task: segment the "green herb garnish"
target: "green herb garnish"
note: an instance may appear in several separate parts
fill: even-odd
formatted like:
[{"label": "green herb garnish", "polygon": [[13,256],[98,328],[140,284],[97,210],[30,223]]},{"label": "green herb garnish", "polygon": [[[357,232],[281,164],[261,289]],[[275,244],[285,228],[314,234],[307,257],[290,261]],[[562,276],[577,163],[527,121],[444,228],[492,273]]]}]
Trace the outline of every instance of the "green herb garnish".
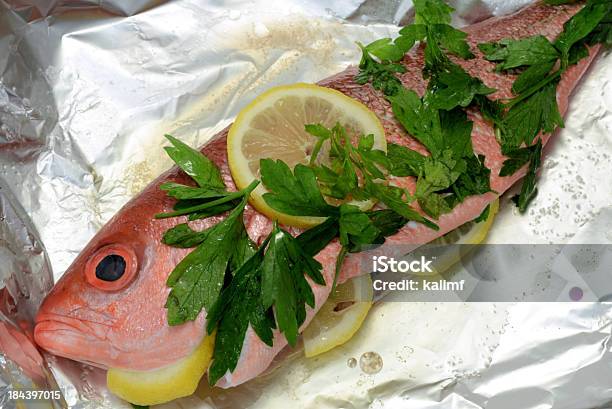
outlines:
[{"label": "green herb garnish", "polygon": [[[276,225],[259,250],[249,238],[244,226],[243,215],[249,194],[260,183],[256,181],[239,192],[227,192],[218,169],[208,158],[174,138],[167,136],[173,146],[166,149],[173,160],[196,182],[197,186],[166,183],[160,187],[178,201],[174,212],[162,214],[156,217],[188,216],[190,219],[215,215],[229,211],[223,220],[203,231],[195,231],[185,223],[179,224],[165,232],[162,240],[165,244],[182,248],[196,247],[174,269],[166,281],[171,290],[166,303],[169,325],[178,325],[196,318],[204,308],[208,313],[208,332],[217,331],[213,364],[209,381],[213,384],[228,370],[233,370],[238,360],[249,322],[264,342],[272,345],[272,329],[278,327],[291,345],[295,345],[299,327],[306,317],[305,304],[314,307],[314,296],[304,274],[308,275],[316,284],[325,285],[320,266],[313,256],[338,235],[336,219],[332,229],[327,229],[325,223],[309,232],[302,238],[295,238]],[[312,212],[326,216],[329,210],[334,208],[321,199],[317,201],[318,188],[311,169],[304,166],[305,175],[298,169],[294,185],[289,185],[281,178],[287,173],[294,176],[282,162],[269,163],[278,172],[271,176],[268,171],[266,181],[278,187],[282,186],[282,193],[303,198],[301,212]],[[283,200],[272,201],[280,206]],[[274,176],[282,177],[275,181]]]},{"label": "green herb garnish", "polygon": [[260,165],[262,182],[270,192],[263,195],[265,202],[274,209],[286,214],[298,216],[305,216],[324,217],[332,215],[336,209],[325,201],[318,185],[314,170],[307,166],[300,164],[296,165],[293,172],[286,163],[281,160],[262,159]]},{"label": "green herb garnish", "polygon": [[[529,202],[534,198],[537,191],[535,186],[536,172],[540,162],[541,150],[541,141],[534,142],[538,135],[553,132],[557,126],[564,126],[557,103],[557,86],[561,77],[568,67],[588,55],[586,45],[596,42],[606,42],[609,36],[612,3],[598,0],[590,0],[587,5],[566,22],[563,31],[554,42],[550,42],[546,37],[539,35],[517,40],[505,39],[495,43],[487,43],[478,45],[488,60],[497,62],[497,70],[501,71],[513,69],[521,70],[511,89],[516,96],[497,108],[497,112],[486,116],[493,121],[498,129],[503,153],[508,157],[501,170],[500,176],[509,176],[529,162],[529,170],[524,180],[520,195],[515,200],[521,212],[525,211]],[[556,5],[567,1],[554,1]],[[529,148],[519,148],[524,145]]]},{"label": "green herb garnish", "polygon": [[185,223],[177,225],[165,232],[162,240],[165,244],[182,248],[197,247],[176,266],[167,279],[167,284],[171,289],[166,304],[169,325],[178,325],[190,320],[194,320],[204,308],[209,309],[216,301],[224,283],[226,272],[231,265],[242,264],[244,258],[249,254],[247,250],[252,244],[246,234],[243,222],[243,212],[250,192],[258,185],[257,181],[239,192],[228,192],[216,165],[203,155],[170,135],[165,135],[173,146],[164,148],[174,162],[196,182],[197,186],[190,186],[167,182],[159,187],[170,196],[178,200],[173,212],[156,215],[157,219],[185,215],[191,220],[215,215],[230,211],[226,219],[203,231],[194,231]]},{"label": "green herb garnish", "polygon": [[267,204],[279,212],[297,216],[333,217],[342,219],[342,206],[333,206],[327,203],[323,196],[341,200],[351,199],[380,201],[408,220],[419,222],[433,228],[438,228],[435,224],[426,219],[409,205],[414,199],[403,189],[385,185],[386,176],[384,170],[391,168],[390,162],[384,152],[373,148],[373,135],[362,136],[359,140],[358,146],[353,146],[345,128],[337,124],[331,130],[319,124],[310,124],[305,127],[306,131],[318,138],[321,143],[326,142],[330,145],[329,155],[331,166],[317,164],[318,149],[315,145],[310,166],[297,164],[292,172],[288,166],[280,160],[262,159],[260,165],[262,181],[269,191],[263,197]]},{"label": "green herb garnish", "polygon": [[[168,183],[160,187],[178,201],[174,212],[162,214],[157,217],[186,216],[190,219],[229,212],[223,220],[203,231],[196,231],[186,223],[181,223],[167,230],[161,239],[165,244],[181,248],[195,248],[174,268],[166,283],[171,289],[166,304],[169,325],[178,325],[196,318],[204,308],[207,312],[207,332],[216,331],[214,359],[209,372],[209,382],[213,384],[228,371],[233,371],[237,364],[249,324],[265,344],[272,345],[274,329],[278,328],[292,346],[296,344],[299,328],[306,318],[306,306],[314,307],[314,296],[306,275],[317,285],[326,285],[321,272],[322,266],[313,257],[338,236],[343,248],[337,260],[337,273],[346,254],[383,243],[387,235],[393,234],[411,219],[431,224],[398,197],[397,207],[403,215],[390,210],[365,212],[351,205],[332,206],[325,201],[316,174],[320,166],[297,165],[292,171],[284,162],[264,159],[261,164],[262,179],[270,191],[264,198],[269,205],[280,211],[301,215],[324,217],[325,221],[295,238],[276,224],[259,248],[249,239],[243,220],[243,214],[250,192],[260,183],[256,180],[247,188],[237,192],[226,191],[217,167],[202,154],[169,136],[173,148],[166,149],[181,168],[188,169],[197,186]],[[384,153],[373,149],[373,139],[365,136],[356,148],[341,142],[346,130],[338,126],[333,130],[314,125],[310,130],[321,135],[321,143],[328,142],[337,147],[336,160],[345,163],[336,170],[341,172],[352,166],[351,171],[364,175],[373,183],[373,178],[384,175],[378,164],[386,164]],[[363,194],[370,189],[362,187]],[[381,185],[380,189],[391,189]]]},{"label": "green herb garnish", "polygon": [[[374,213],[360,210],[357,206],[346,204],[337,206],[328,204],[324,196],[345,201],[350,199],[379,201],[385,204],[395,216],[385,213],[395,223],[403,225],[409,221],[414,221],[438,230],[437,225],[422,216],[411,205],[414,198],[404,189],[386,184],[386,172],[391,166],[385,153],[373,148],[373,135],[362,136],[357,146],[353,146],[345,128],[338,124],[329,129],[319,124],[306,125],[306,131],[319,139],[314,149],[309,166],[298,163],[292,171],[282,160],[261,159],[260,166],[262,182],[268,191],[263,197],[267,204],[277,211],[291,215],[323,217],[328,218],[320,231],[325,238],[329,234],[338,235],[344,250],[338,260],[336,272],[338,273],[345,255],[367,245],[381,244],[387,234],[376,225],[386,223],[382,214],[378,214],[374,222]],[[323,143],[329,143],[329,152],[330,166],[318,164],[318,154]],[[315,239],[314,232],[318,232],[318,226],[304,233],[309,241]]]},{"label": "green herb garnish", "polygon": [[[164,148],[167,153],[174,162],[188,175],[197,183],[200,188],[207,188],[213,191],[218,190],[225,190],[225,185],[218,169],[213,162],[196,150],[192,148],[170,135],[164,135],[171,142],[173,146]],[[166,184],[167,187],[172,184]]]},{"label": "green herb garnish", "polygon": [[306,315],[305,304],[314,308],[314,293],[305,278],[304,272],[318,285],[325,285],[325,281],[321,273],[322,266],[301,245],[300,238],[294,238],[275,224],[272,231],[254,255],[247,260],[236,272],[231,282],[223,291],[218,300],[209,311],[207,318],[207,329],[210,334],[217,328],[214,357],[209,373],[209,384],[215,384],[228,370],[232,372],[237,364],[249,323],[261,340],[269,346],[273,345],[273,330],[277,328],[284,334],[290,345],[296,346],[299,326],[304,322]]},{"label": "green herb garnish", "polygon": [[[243,212],[247,199],[246,194],[240,204],[222,221],[201,233],[198,239],[203,238],[196,249],[188,255],[177,265],[168,278],[167,284],[171,289],[166,305],[168,312],[168,321],[170,325],[177,325],[196,318],[203,308],[208,309],[213,305],[222,289],[229,263],[235,252],[236,244],[244,232]],[[185,244],[184,239],[180,244]],[[166,239],[166,243],[172,242]]]},{"label": "green herb garnish", "polygon": [[224,289],[219,299],[207,313],[207,330],[210,334],[216,328],[217,330],[213,355],[214,359],[209,369],[209,382],[212,386],[228,371],[233,372],[239,359],[247,329],[250,324],[261,340],[269,346],[273,346],[273,329],[277,327],[271,310],[264,307],[261,298],[261,273],[259,269],[262,263],[267,242],[264,242],[258,251],[237,270],[229,286]]},{"label": "green herb garnish", "polygon": [[520,212],[525,212],[529,203],[533,200],[537,194],[536,181],[536,173],[541,163],[542,143],[539,138],[534,145],[527,147],[513,149],[505,154],[510,158],[504,162],[499,176],[507,176],[512,174],[526,164],[529,164],[527,173],[522,184],[520,194],[513,197],[513,201],[518,207]]},{"label": "green herb garnish", "polygon": [[[415,2],[416,17],[415,24],[403,28],[395,41],[384,39],[362,47],[363,51],[361,70],[356,82],[371,80],[373,87],[382,91],[390,102],[395,116],[408,133],[424,145],[430,153],[429,158],[399,145],[389,146],[390,172],[396,176],[414,176],[418,178],[416,196],[420,206],[428,215],[434,218],[449,212],[467,196],[490,192],[489,180],[490,172],[484,165],[484,158],[475,155],[472,148],[471,137],[472,124],[462,109],[476,103],[486,105],[492,113],[496,108],[485,96],[495,91],[473,77],[447,57],[446,52],[465,58],[474,58],[466,41],[466,34],[450,26],[452,8],[441,1],[423,1]],[[424,96],[420,98],[414,91],[404,88],[399,80],[388,69],[398,60],[397,56],[409,50],[417,41],[426,41],[424,77],[429,78],[428,88]],[[386,71],[385,77],[371,74]],[[403,72],[394,68],[393,72]],[[392,206],[387,199],[386,205]]]}]

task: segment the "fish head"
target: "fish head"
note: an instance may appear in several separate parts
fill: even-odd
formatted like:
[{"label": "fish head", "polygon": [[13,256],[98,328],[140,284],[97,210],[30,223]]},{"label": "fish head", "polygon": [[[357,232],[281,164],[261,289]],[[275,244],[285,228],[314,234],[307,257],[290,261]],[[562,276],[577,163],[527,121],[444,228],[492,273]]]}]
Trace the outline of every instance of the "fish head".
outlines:
[{"label": "fish head", "polygon": [[161,220],[153,218],[156,213],[168,210],[173,205],[155,184],[130,202],[106,224],[78,256],[44,300],[37,315],[34,336],[38,345],[54,354],[100,367],[136,370],[152,370],[169,364],[190,354],[202,340],[205,331],[203,314],[195,321],[176,326],[168,326],[165,304],[170,289],[166,285],[167,277],[176,265],[190,250],[171,248],[160,241],[164,232],[178,221],[169,219]]}]

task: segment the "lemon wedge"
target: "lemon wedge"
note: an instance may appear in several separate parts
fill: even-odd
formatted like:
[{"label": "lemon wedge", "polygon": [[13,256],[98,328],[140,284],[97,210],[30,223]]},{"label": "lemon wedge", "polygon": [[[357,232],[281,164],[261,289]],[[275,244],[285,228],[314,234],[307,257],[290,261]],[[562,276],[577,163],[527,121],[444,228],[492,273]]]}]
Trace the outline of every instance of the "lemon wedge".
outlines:
[{"label": "lemon wedge", "polygon": [[369,273],[352,279],[342,284],[338,285],[303,333],[304,352],[306,357],[312,357],[328,351],[350,340],[359,329],[364,321],[372,305],[373,291],[372,283]]},{"label": "lemon wedge", "polygon": [[192,354],[166,367],[151,371],[133,371],[110,368],[107,373],[107,386],[110,391],[121,398],[133,404],[145,406],[164,403],[181,397],[188,396],[194,393],[201,378],[208,369],[213,354],[215,338],[214,334],[206,336]]},{"label": "lemon wedge", "polygon": [[[239,189],[245,188],[253,181],[260,178],[260,158],[281,159],[292,168],[299,163],[307,164],[317,139],[304,130],[305,124],[321,124],[329,128],[340,122],[357,142],[360,135],[374,134],[374,149],[386,151],[385,132],[377,116],[364,105],[338,91],[315,85],[299,83],[291,85],[275,87],[260,95],[242,110],[238,115],[228,134],[227,144],[229,165],[234,181]],[[256,209],[270,218],[284,224],[306,228],[320,223],[325,218],[290,216],[276,211],[266,204],[262,196],[267,192],[264,186],[260,185],[251,194],[251,203]],[[324,145],[318,157],[319,163],[326,163],[329,148]],[[357,204],[362,208],[370,208],[374,202]]]}]

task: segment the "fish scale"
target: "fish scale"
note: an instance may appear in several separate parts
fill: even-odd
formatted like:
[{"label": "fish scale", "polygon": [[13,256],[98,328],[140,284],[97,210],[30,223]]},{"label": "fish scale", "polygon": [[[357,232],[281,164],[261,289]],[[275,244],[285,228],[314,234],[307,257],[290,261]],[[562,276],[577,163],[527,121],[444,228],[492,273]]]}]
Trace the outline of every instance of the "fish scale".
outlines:
[{"label": "fish scale", "polygon": [[[167,324],[165,304],[170,289],[166,285],[166,279],[177,263],[192,250],[168,247],[161,243],[162,234],[175,224],[186,221],[186,217],[171,219],[154,219],[155,214],[171,210],[175,202],[159,189],[160,184],[168,182],[191,183],[188,177],[175,167],[158,177],[139,195],[126,204],[96,235],[75,260],[44,301],[36,319],[35,338],[40,346],[55,354],[100,366],[144,371],[162,367],[190,354],[201,341],[205,331],[205,310],[195,321],[172,327]],[[552,6],[534,5],[511,15],[489,19],[464,29],[475,58],[470,60],[451,58],[473,76],[478,77],[488,86],[497,89],[494,98],[512,97],[511,87],[516,76],[494,72],[494,63],[485,60],[476,46],[480,43],[496,41],[506,38],[520,38],[541,34],[553,40],[562,30],[564,23],[580,9],[581,5]],[[496,140],[493,128],[476,111],[468,111],[468,117],[473,121],[472,142],[476,153],[486,155],[485,164],[491,171],[491,188],[497,192],[470,197],[436,221],[441,230],[436,231],[419,224],[409,223],[396,234],[387,238],[386,246],[397,243],[417,245],[427,243],[477,217],[486,206],[525,175],[525,168],[508,177],[497,176],[505,159]],[[407,133],[394,118],[390,105],[383,95],[368,85],[360,85],[353,81],[358,69],[350,66],[345,71],[322,81],[320,85],[335,89],[363,103],[376,113],[384,127],[387,140],[427,154],[425,148]],[[236,369],[219,380],[216,385],[223,388],[239,385],[259,375],[267,369],[276,355],[288,344],[279,331],[274,332],[274,345],[270,347],[263,343],[249,326]],[[134,275],[124,287],[116,291],[102,291],[86,281],[91,268],[87,262],[94,257],[104,256],[109,247],[134,257]],[[339,243],[335,240],[314,257],[322,264],[327,286],[312,285],[316,307],[308,310],[302,329],[308,325],[317,311],[329,296],[334,274],[335,261],[340,249]],[[592,47],[589,56],[565,72],[557,89],[557,98],[561,114],[566,113],[570,94],[597,54],[598,47]],[[203,146],[200,150],[217,165],[229,190],[236,190],[228,166],[226,147],[227,128]],[[399,76],[404,85],[422,95],[428,83],[422,78],[423,49],[418,47],[405,56],[402,62],[407,71]],[[260,244],[272,229],[272,221],[248,205],[243,213],[249,237]],[[361,273],[359,257],[349,254],[340,274],[341,282]],[[195,229],[203,229],[221,221],[222,215],[190,223]],[[394,177],[393,184],[414,190],[414,177]],[[295,235],[299,229],[287,228]],[[543,136],[543,143],[548,142],[549,136]]]}]

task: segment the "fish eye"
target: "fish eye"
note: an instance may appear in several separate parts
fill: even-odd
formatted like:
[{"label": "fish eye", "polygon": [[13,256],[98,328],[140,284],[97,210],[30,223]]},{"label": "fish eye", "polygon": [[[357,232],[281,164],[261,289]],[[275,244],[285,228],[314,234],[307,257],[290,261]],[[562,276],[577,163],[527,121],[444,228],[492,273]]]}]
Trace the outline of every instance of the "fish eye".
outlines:
[{"label": "fish eye", "polygon": [[96,267],[95,272],[96,277],[104,281],[115,281],[119,279],[124,275],[126,267],[125,259],[121,256],[116,254],[111,254],[106,256],[100,261]]},{"label": "fish eye", "polygon": [[84,274],[87,282],[91,285],[103,291],[116,291],[128,286],[136,275],[138,269],[136,255],[131,247],[121,244],[110,244],[100,248],[92,254],[86,262]]}]

